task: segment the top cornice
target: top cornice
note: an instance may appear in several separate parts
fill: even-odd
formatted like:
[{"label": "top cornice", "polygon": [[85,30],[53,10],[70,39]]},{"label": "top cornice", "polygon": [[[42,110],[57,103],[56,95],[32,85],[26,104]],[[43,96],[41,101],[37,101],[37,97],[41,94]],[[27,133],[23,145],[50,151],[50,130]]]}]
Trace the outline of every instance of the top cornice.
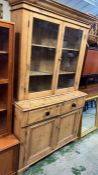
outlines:
[{"label": "top cornice", "polygon": [[78,21],[84,22],[85,23],[90,24],[96,20],[96,17],[91,15],[86,14],[81,12],[68,7],[57,2],[53,0],[8,0],[11,6],[12,6],[12,10],[13,10],[13,6],[16,6],[20,4],[27,4],[31,6],[37,7],[43,9],[53,12],[61,16],[64,16],[68,18],[75,19]]}]

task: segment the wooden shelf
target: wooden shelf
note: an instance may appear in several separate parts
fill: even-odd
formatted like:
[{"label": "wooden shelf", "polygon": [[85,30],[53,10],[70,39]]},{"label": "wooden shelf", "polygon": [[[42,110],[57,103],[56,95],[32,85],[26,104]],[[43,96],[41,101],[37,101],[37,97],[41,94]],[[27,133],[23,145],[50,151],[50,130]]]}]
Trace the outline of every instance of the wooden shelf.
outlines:
[{"label": "wooden shelf", "polygon": [[4,103],[0,103],[0,112],[6,111],[7,109],[5,104]]},{"label": "wooden shelf", "polygon": [[39,76],[50,75],[54,74],[51,72],[47,72],[35,71],[30,71],[30,76]]},{"label": "wooden shelf", "polygon": [[0,152],[7,149],[11,147],[19,144],[20,143],[14,135],[7,135],[9,136],[1,137],[0,140]]},{"label": "wooden shelf", "polygon": [[62,71],[58,74],[63,75],[65,74],[66,75],[72,74],[75,74],[75,72],[70,72]]},{"label": "wooden shelf", "polygon": [[32,44],[32,46],[39,47],[51,48],[55,49],[57,47],[51,46],[49,46],[41,44],[42,45],[36,44]]},{"label": "wooden shelf", "polygon": [[8,84],[8,79],[0,79],[0,84]]},{"label": "wooden shelf", "polygon": [[0,112],[6,111],[8,109],[4,108],[0,108]]},{"label": "wooden shelf", "polygon": [[66,48],[62,48],[62,50],[74,51],[80,52],[79,51],[79,49],[74,49]]},{"label": "wooden shelf", "polygon": [[0,51],[0,54],[8,54],[8,52],[6,51]]},{"label": "wooden shelf", "polygon": [[[49,75],[53,75],[53,73],[52,72],[48,72],[34,71],[30,71],[30,76],[40,76]],[[75,72],[70,72],[62,71],[58,74],[63,75],[65,74],[66,75],[72,74],[75,74]]]}]

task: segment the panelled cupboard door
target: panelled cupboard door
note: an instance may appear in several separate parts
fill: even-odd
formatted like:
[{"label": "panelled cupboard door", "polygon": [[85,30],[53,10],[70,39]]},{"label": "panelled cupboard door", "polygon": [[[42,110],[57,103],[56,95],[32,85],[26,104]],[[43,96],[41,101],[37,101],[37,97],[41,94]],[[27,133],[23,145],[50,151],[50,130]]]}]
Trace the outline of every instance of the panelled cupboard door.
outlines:
[{"label": "panelled cupboard door", "polygon": [[33,126],[27,128],[27,135],[26,142],[26,146],[27,154],[25,151],[25,164],[27,165],[31,163],[32,163],[32,161],[34,162],[39,159],[43,157],[52,151],[54,142],[53,138],[55,139],[54,135],[55,121],[54,119],[50,120],[44,122],[40,122],[40,123]]},{"label": "panelled cupboard door", "polygon": [[77,138],[79,130],[79,127],[81,116],[82,111],[77,111],[79,112],[74,112],[67,115],[64,115],[60,117],[60,124],[58,128],[58,133],[57,146],[62,146],[66,143],[68,143],[68,142]]}]

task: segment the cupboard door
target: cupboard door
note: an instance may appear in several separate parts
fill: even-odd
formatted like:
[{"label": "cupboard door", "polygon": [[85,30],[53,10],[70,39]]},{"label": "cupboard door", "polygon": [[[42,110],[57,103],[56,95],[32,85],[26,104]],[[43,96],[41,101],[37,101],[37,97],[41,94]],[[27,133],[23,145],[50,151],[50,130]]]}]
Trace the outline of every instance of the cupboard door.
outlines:
[{"label": "cupboard door", "polygon": [[54,119],[44,122],[42,122],[33,126],[29,127],[27,130],[27,135],[26,144],[27,154],[25,154],[25,165],[27,165],[33,162],[35,162],[40,159],[42,158],[52,151],[53,147],[53,142],[54,142],[52,138],[54,137],[54,139],[56,138],[52,135],[54,135],[54,131],[55,121]]},{"label": "cupboard door", "polygon": [[16,173],[18,169],[18,146],[14,146],[10,148],[5,150],[0,153],[0,175],[11,175],[14,174],[12,175],[16,174]]},{"label": "cupboard door", "polygon": [[58,85],[58,89],[66,88],[71,87],[73,87],[75,83],[75,77],[77,69],[77,65],[78,63],[80,50],[81,42],[83,34],[83,30],[78,29],[76,28],[66,27],[65,30],[63,42],[62,52],[61,57],[61,61],[59,74]]},{"label": "cupboard door", "polygon": [[57,145],[60,146],[61,146],[75,139],[75,137],[76,139],[79,131],[79,129],[81,116],[81,112],[83,111],[79,111],[77,112],[71,113],[68,115],[64,115],[60,117],[60,124],[58,128],[58,139],[57,143],[58,141]]},{"label": "cupboard door", "polygon": [[41,92],[48,91],[52,90],[52,82],[54,71],[55,61],[57,42],[58,36],[59,24],[51,22],[51,20],[46,21],[47,18],[39,18],[34,17],[33,20],[32,25],[32,29],[31,52],[30,59],[29,78],[29,87],[28,89],[29,93]]}]

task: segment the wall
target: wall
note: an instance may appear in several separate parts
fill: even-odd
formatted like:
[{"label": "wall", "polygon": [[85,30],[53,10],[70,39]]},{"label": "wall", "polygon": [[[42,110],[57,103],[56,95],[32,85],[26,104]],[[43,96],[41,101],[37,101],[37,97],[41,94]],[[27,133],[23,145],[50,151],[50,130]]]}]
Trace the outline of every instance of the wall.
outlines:
[{"label": "wall", "polygon": [[10,8],[9,3],[5,0],[0,0],[0,4],[3,4],[3,19],[9,21],[10,21]]}]

